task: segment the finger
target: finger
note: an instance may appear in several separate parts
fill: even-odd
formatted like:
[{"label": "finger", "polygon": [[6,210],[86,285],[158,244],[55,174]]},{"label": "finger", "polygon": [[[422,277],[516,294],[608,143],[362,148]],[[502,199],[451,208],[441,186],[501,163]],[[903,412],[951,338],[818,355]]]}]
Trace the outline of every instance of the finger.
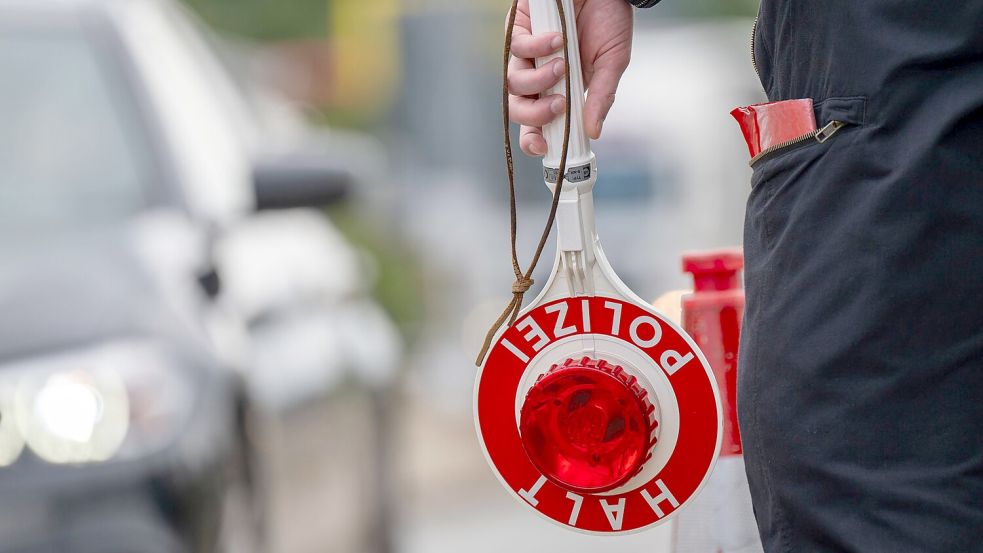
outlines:
[{"label": "finger", "polygon": [[[515,41],[516,37],[528,36],[531,35],[531,19],[528,10],[528,0],[520,0],[517,5],[517,9],[514,20],[514,25],[512,30],[512,40]],[[507,34],[509,30],[508,26],[512,18],[512,13],[510,9],[506,14],[505,23],[505,30]]]},{"label": "finger", "polygon": [[[560,50],[563,44],[562,34],[558,33],[544,33],[535,37],[531,32],[531,20],[529,15],[528,0],[522,0],[518,2],[512,41],[512,53],[516,56],[530,59],[547,56]],[[505,25],[509,23],[507,17]]]},{"label": "finger", "polygon": [[600,137],[604,122],[615,100],[616,92],[622,76],[627,67],[626,63],[607,66],[596,66],[590,80],[588,95],[584,110],[585,125],[588,135],[595,140]]},{"label": "finger", "polygon": [[520,96],[534,96],[544,92],[557,83],[565,72],[565,62],[561,59],[555,59],[536,69],[530,59],[513,58],[509,71],[509,89],[511,93]]},{"label": "finger", "polygon": [[513,36],[512,49],[513,55],[523,58],[531,59],[548,56],[559,51],[563,45],[563,41],[562,36],[558,33],[546,33],[539,35],[532,35],[528,30],[520,28],[518,24]]},{"label": "finger", "polygon": [[518,124],[536,127],[540,127],[550,122],[560,114],[564,113],[566,102],[561,95],[553,95],[538,99],[512,95],[510,99],[510,119]]},{"label": "finger", "polygon": [[547,144],[543,136],[542,129],[537,127],[523,126],[520,130],[520,137],[519,141],[520,149],[526,154],[533,157],[540,157],[546,154],[547,150]]}]

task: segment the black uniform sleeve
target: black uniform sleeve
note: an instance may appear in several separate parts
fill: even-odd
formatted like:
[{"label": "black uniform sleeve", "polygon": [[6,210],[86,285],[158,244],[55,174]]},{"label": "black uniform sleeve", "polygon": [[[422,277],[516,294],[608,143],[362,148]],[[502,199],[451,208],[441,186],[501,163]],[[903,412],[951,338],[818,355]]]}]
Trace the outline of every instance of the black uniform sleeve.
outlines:
[{"label": "black uniform sleeve", "polygon": [[627,0],[629,3],[638,8],[649,8],[654,6],[660,2],[660,0]]}]

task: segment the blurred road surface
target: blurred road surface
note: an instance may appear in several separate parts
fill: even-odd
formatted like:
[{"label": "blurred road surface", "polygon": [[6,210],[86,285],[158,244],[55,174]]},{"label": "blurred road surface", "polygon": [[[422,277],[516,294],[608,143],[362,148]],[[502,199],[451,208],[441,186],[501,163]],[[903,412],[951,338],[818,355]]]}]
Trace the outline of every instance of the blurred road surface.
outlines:
[{"label": "blurred road surface", "polygon": [[498,482],[486,464],[478,444],[470,417],[453,416],[434,405],[417,403],[407,410],[402,434],[404,441],[398,449],[407,453],[401,479],[408,484],[396,537],[397,553],[509,553],[544,552],[585,553],[666,553],[670,552],[671,530],[668,525],[625,537],[601,537],[575,533],[552,524],[517,503]]}]

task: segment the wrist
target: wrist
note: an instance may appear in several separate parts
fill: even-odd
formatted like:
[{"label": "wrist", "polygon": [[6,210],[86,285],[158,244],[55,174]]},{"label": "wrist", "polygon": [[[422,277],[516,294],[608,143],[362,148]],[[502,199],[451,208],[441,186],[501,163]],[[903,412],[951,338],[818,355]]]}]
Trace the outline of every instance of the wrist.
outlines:
[{"label": "wrist", "polygon": [[630,4],[638,8],[649,8],[654,6],[660,2],[660,0],[627,0]]}]

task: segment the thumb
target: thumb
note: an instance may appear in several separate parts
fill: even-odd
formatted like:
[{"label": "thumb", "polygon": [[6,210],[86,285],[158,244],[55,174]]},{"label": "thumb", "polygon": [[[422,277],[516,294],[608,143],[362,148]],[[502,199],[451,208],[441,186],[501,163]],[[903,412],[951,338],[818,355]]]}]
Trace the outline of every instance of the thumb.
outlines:
[{"label": "thumb", "polygon": [[594,67],[593,73],[588,84],[588,94],[584,109],[585,127],[588,134],[591,138],[597,140],[600,136],[604,122],[615,100],[617,89],[623,74],[627,68],[627,63],[603,64],[597,63]]}]

